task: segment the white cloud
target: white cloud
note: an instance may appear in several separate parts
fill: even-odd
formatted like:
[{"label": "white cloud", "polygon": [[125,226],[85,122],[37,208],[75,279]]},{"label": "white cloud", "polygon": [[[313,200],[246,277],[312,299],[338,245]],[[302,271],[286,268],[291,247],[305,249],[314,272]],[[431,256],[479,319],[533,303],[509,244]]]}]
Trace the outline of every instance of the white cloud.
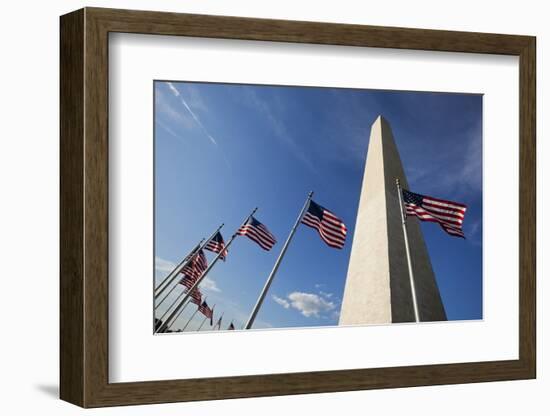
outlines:
[{"label": "white cloud", "polygon": [[279,297],[275,295],[272,295],[272,299],[277,303],[283,307],[283,308],[287,309],[290,307],[290,303],[285,299]]},{"label": "white cloud", "polygon": [[[195,123],[192,117],[187,112],[177,111],[171,103],[169,95],[162,91],[157,89],[155,96],[155,102],[156,112],[167,121],[174,123],[177,128],[187,130],[195,128]],[[156,122],[160,121],[159,117],[156,117]],[[176,134],[177,138],[182,136]]]},{"label": "white cloud", "polygon": [[[283,298],[276,295],[272,295],[272,299],[281,306],[286,309],[292,308],[298,310],[303,315],[307,317],[313,317],[327,319],[334,318],[334,312],[329,316],[324,313],[334,311],[338,305],[330,299],[334,294],[322,291],[319,291],[319,294],[300,292],[296,291]],[[325,285],[320,284],[316,284],[315,287],[320,287]]]},{"label": "white cloud", "polygon": [[169,273],[175,268],[175,263],[172,262],[168,260],[163,259],[157,256],[155,258],[155,269],[160,272],[164,272]]},{"label": "white cloud", "polygon": [[[197,124],[203,132],[213,144],[217,146],[217,142],[207,130],[199,118],[196,114],[191,108],[180,92],[171,82],[167,82],[166,84],[175,97],[179,98],[180,101],[184,106]],[[195,94],[196,96],[196,91]]]},{"label": "white cloud", "polygon": [[172,92],[176,97],[180,97],[180,93],[179,92],[171,82],[167,82],[167,85]]},{"label": "white cloud", "polygon": [[306,317],[320,317],[321,313],[330,311],[335,309],[336,307],[335,303],[325,299],[316,294],[300,292],[294,292],[288,295],[288,299],[290,300],[290,306],[299,311]]},{"label": "white cloud", "polygon": [[217,292],[221,292],[221,288],[220,290],[216,283],[216,282],[207,276],[203,280],[200,285],[200,288],[205,290],[206,291]]}]

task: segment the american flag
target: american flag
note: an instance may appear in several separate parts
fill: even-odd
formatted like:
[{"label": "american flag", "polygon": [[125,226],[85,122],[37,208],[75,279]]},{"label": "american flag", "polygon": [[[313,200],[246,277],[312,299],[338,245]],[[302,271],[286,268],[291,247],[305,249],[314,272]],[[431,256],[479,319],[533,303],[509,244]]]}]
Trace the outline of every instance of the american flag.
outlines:
[{"label": "american flag", "polygon": [[209,310],[211,311],[210,314],[210,326],[214,325],[213,324],[213,322],[214,310],[216,305],[215,305]]},{"label": "american flag", "polygon": [[445,232],[451,235],[465,238],[464,234],[462,230],[462,226],[467,206],[463,204],[414,193],[403,189],[403,197],[407,216],[415,216],[424,221],[438,222]]},{"label": "american flag", "polygon": [[192,288],[193,285],[195,284],[196,280],[191,277],[187,275],[185,275],[178,283],[186,287],[186,291]]},{"label": "american flag", "polygon": [[237,233],[239,235],[247,236],[258,244],[259,244],[262,249],[269,251],[273,247],[276,242],[276,239],[266,227],[252,216],[251,216],[245,224],[241,226]]},{"label": "american flag", "polygon": [[221,251],[220,259],[225,260],[226,257],[228,252],[225,248],[225,243],[223,238],[220,232],[218,231],[214,237],[206,244],[205,249],[211,251],[215,253],[220,253]]},{"label": "american flag", "polygon": [[198,279],[207,268],[208,266],[207,260],[203,250],[201,249],[194,256],[183,268],[180,272],[194,279]]},{"label": "american flag", "polygon": [[190,297],[190,302],[195,304],[199,306],[201,303],[202,298],[202,294],[198,288],[197,288],[191,292]]},{"label": "american flag", "polygon": [[216,324],[213,329],[218,328],[218,331],[221,327],[222,320],[223,316],[223,313],[219,318]]},{"label": "american flag", "polygon": [[234,326],[233,322],[231,322],[228,328],[228,330],[235,330],[235,326]]},{"label": "american flag", "polygon": [[317,230],[322,240],[327,244],[332,247],[340,249],[343,248],[346,239],[347,229],[344,223],[336,216],[333,213],[311,200],[307,211],[300,222],[306,225]]},{"label": "american flag", "polygon": [[204,300],[199,307],[199,312],[201,312],[204,316],[208,318],[212,318],[212,310]]}]

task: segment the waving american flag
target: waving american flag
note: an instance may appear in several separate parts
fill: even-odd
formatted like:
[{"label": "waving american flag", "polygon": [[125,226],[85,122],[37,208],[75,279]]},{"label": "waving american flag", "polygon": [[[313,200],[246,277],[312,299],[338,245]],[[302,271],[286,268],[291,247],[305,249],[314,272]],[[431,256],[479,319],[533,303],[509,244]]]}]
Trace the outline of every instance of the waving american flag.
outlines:
[{"label": "waving american flag", "polygon": [[248,237],[259,245],[263,250],[269,251],[273,247],[276,242],[276,240],[272,233],[268,230],[266,226],[261,223],[256,219],[252,216],[250,216],[247,222],[241,226],[237,233],[239,235],[247,236]]},{"label": "waving american flag", "polygon": [[183,268],[181,271],[183,274],[191,277],[196,280],[198,279],[207,268],[208,266],[207,260],[203,250],[201,248],[194,256]]},{"label": "waving american flag", "polygon": [[344,247],[347,232],[347,228],[341,219],[340,219],[330,211],[311,200],[308,209],[302,218],[301,222],[306,225],[317,230],[322,240],[331,247],[340,249]]},{"label": "waving american flag", "polygon": [[206,244],[205,249],[211,251],[215,253],[220,253],[221,251],[220,259],[225,261],[228,251],[227,251],[225,243],[223,237],[219,231],[218,231],[214,237]]},{"label": "waving american flag", "polygon": [[467,206],[463,204],[414,193],[403,189],[403,197],[405,208],[406,216],[415,216],[424,221],[437,222],[449,235],[465,238],[462,228]]}]

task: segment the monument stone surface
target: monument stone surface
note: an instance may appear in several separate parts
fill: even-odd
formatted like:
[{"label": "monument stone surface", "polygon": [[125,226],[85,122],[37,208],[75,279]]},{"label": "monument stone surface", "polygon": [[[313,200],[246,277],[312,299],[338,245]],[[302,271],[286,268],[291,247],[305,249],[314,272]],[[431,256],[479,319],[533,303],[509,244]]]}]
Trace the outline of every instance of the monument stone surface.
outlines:
[{"label": "monument stone surface", "polygon": [[[389,123],[380,115],[372,125],[355,229],[339,322],[340,325],[383,324],[415,321],[398,194],[396,186],[396,177],[400,180],[402,188],[409,189],[408,184]],[[407,217],[407,227],[420,321],[439,321],[446,320],[446,315],[418,219],[411,217]]]}]

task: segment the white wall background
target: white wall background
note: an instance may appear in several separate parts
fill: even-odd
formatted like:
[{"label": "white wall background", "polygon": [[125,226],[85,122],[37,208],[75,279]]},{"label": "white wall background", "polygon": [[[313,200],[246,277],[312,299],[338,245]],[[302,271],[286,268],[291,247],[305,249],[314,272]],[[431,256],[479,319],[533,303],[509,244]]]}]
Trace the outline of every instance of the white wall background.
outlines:
[{"label": "white wall background", "polygon": [[22,1],[4,4],[0,18],[2,54],[0,100],[0,181],[2,200],[0,207],[0,268],[3,282],[0,306],[4,325],[0,350],[0,408],[3,414],[46,414],[65,415],[80,414],[83,410],[58,400],[58,161],[59,15],[84,6],[96,6],[286,19],[537,35],[538,45],[538,206],[539,217],[538,240],[538,380],[510,382],[266,398],[90,410],[88,414],[119,415],[183,415],[264,414],[268,415],[313,413],[319,415],[330,415],[344,411],[350,414],[462,415],[467,414],[549,414],[550,366],[544,350],[549,333],[542,330],[549,312],[542,302],[550,297],[544,280],[543,247],[550,230],[541,213],[550,208],[544,200],[543,187],[548,170],[541,165],[550,160],[550,147],[545,143],[543,127],[546,101],[550,98],[545,62],[550,53],[550,29],[545,2],[526,0],[520,2],[467,0],[447,4],[437,1],[390,0],[368,4],[351,0],[303,2],[288,0],[261,2],[250,0],[235,0],[223,3],[215,0],[171,1],[132,0],[116,1],[83,1],[54,0],[47,2]]}]

